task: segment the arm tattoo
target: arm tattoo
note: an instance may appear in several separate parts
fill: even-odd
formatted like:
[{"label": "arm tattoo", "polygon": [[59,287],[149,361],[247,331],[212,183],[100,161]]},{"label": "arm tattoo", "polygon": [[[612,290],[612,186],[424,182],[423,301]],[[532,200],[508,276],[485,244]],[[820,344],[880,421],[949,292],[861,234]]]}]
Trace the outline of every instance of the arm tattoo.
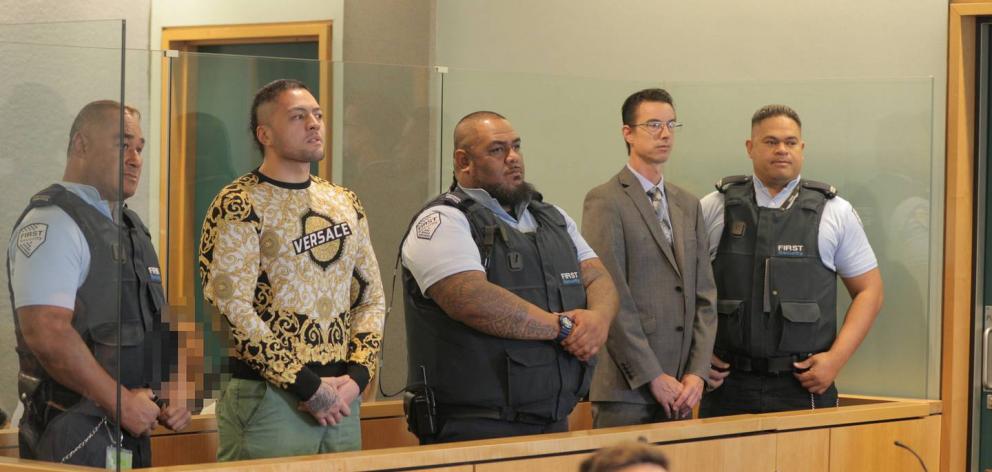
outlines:
[{"label": "arm tattoo", "polygon": [[599,267],[591,263],[582,263],[580,266],[580,276],[584,287],[588,288],[593,282],[600,278],[603,274]]},{"label": "arm tattoo", "polygon": [[311,412],[316,414],[321,413],[331,408],[337,400],[337,392],[322,382],[317,391],[313,394],[311,398],[304,403],[307,409]]},{"label": "arm tattoo", "polygon": [[587,299],[588,309],[601,312],[612,320],[619,309],[619,298],[612,278],[598,258],[593,258],[580,263],[580,276],[587,293]]},{"label": "arm tattoo", "polygon": [[532,318],[528,312],[528,303],[510,292],[484,280],[458,274],[447,280],[443,280],[430,289],[430,295],[449,316],[487,334],[510,339],[539,340],[553,339],[557,333],[557,326],[544,324],[539,320]]}]

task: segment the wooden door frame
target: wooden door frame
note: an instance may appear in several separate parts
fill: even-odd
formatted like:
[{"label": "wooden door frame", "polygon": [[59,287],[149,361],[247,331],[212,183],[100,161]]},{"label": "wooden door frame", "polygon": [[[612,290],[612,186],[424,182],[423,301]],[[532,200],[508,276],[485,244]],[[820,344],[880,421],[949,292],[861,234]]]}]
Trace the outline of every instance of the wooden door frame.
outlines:
[{"label": "wooden door frame", "polygon": [[972,377],[972,329],[974,321],[975,226],[975,148],[977,80],[976,73],[976,25],[978,16],[992,15],[992,1],[952,0],[949,9],[948,42],[947,113],[945,176],[944,258],[943,269],[941,391],[943,410],[942,421],[941,472],[968,470],[970,456],[970,433]]},{"label": "wooden door frame", "polygon": [[[169,137],[161,141],[161,194],[160,219],[159,246],[166,262],[166,270],[163,277],[169,305],[179,310],[181,319],[192,321],[194,312],[193,297],[196,280],[193,259],[189,255],[198,252],[198,243],[192,240],[193,230],[199,222],[194,221],[194,200],[191,192],[194,186],[195,152],[195,123],[186,111],[195,110],[195,90],[189,86],[189,80],[195,76],[196,62],[185,55],[167,54],[163,56],[162,79],[161,135]],[[319,21],[264,24],[255,24],[167,27],[162,30],[162,50],[167,51],[194,52],[198,46],[229,44],[317,42],[319,64],[319,102],[327,117],[332,109],[332,82],[331,53],[332,21]],[[329,125],[325,131],[325,154],[318,166],[318,175],[330,182],[332,165],[332,133]],[[174,59],[171,70],[168,63],[170,56]]]}]

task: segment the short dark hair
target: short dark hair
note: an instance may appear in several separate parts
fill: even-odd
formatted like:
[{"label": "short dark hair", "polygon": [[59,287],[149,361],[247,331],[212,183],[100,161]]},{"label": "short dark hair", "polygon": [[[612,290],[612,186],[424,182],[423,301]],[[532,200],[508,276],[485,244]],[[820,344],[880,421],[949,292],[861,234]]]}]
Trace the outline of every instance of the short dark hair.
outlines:
[{"label": "short dark hair", "polygon": [[[74,119],[69,132],[69,142],[67,148],[67,156],[71,153],[74,137],[88,124],[103,118],[103,114],[108,111],[118,111],[122,108],[119,102],[112,100],[97,100],[87,104],[79,111]],[[141,115],[137,109],[129,105],[124,105],[123,109],[125,114],[131,115],[140,121]]]},{"label": "short dark hair", "polygon": [[[622,106],[621,111],[622,121],[624,125],[632,126],[635,125],[636,113],[637,109],[642,102],[659,102],[668,104],[674,108],[674,103],[671,94],[665,90],[660,88],[648,88],[636,92],[627,97]],[[630,145],[626,143],[628,154],[630,151]]]},{"label": "short dark hair", "polygon": [[752,127],[767,119],[779,116],[784,116],[793,120],[799,127],[801,130],[802,124],[797,112],[788,106],[779,104],[770,104],[759,108],[753,115],[751,121]]},{"label": "short dark hair", "polygon": [[583,462],[580,467],[580,472],[612,472],[622,470],[623,468],[639,464],[655,464],[668,470],[669,466],[667,458],[662,452],[651,446],[640,442],[628,442],[601,449]]},{"label": "short dark hair", "polygon": [[293,79],[278,79],[267,84],[258,90],[254,97],[250,113],[249,131],[254,141],[260,152],[264,153],[264,146],[258,139],[256,131],[259,125],[258,118],[258,110],[260,106],[273,101],[284,91],[288,90],[301,89],[310,91],[308,87],[300,81]]}]

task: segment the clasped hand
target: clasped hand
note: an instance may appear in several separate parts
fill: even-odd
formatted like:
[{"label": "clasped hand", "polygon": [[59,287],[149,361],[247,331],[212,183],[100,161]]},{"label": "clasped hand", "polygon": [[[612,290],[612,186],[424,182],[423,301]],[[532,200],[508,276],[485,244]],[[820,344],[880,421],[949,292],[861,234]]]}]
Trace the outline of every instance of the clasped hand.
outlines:
[{"label": "clasped hand", "polygon": [[351,415],[350,404],[360,393],[357,383],[347,375],[333,377],[322,377],[320,386],[310,399],[300,403],[298,409],[309,412],[321,426],[336,425],[345,417]]},{"label": "clasped hand", "polygon": [[691,417],[692,410],[701,399],[704,383],[703,379],[693,374],[685,374],[681,381],[666,374],[661,374],[649,383],[649,388],[652,395],[665,412],[667,419],[682,419]]},{"label": "clasped hand", "polygon": [[597,354],[601,346],[605,343],[609,330],[608,318],[594,311],[582,309],[576,309],[563,314],[573,321],[573,330],[562,343],[565,350],[583,361],[588,361]]},{"label": "clasped hand", "polygon": [[124,389],[121,393],[121,414],[122,418],[121,427],[136,437],[147,436],[160,424],[175,431],[180,431],[188,425],[192,418],[186,406],[166,404],[161,408],[156,402],[156,396],[152,390],[146,388],[130,389]]}]

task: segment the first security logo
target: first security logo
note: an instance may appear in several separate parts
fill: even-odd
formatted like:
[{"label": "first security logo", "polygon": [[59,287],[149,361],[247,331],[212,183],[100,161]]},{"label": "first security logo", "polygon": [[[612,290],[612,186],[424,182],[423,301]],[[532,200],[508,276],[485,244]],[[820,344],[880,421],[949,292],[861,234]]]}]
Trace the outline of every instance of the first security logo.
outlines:
[{"label": "first security logo", "polygon": [[800,244],[779,244],[777,246],[776,255],[782,257],[800,257],[805,256],[805,246]]},{"label": "first security logo", "polygon": [[581,284],[581,280],[578,272],[567,272],[560,274],[561,280],[562,285],[568,286],[569,285],[577,285]]},{"label": "first security logo", "polygon": [[440,213],[435,211],[421,218],[415,225],[416,234],[419,239],[431,240],[441,222]]},{"label": "first security logo", "polygon": [[41,223],[35,223],[24,226],[18,234],[16,245],[19,250],[28,258],[46,241],[48,225]]}]

